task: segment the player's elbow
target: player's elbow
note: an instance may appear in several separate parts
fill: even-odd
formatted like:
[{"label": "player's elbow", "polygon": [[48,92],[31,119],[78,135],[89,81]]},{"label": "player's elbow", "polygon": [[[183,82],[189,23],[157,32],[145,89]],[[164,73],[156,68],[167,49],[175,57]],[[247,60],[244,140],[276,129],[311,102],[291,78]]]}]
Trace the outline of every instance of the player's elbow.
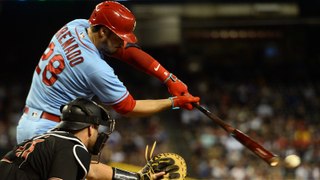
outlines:
[{"label": "player's elbow", "polygon": [[136,104],[136,101],[131,95],[130,93],[125,99],[118,103],[112,106],[112,107],[116,112],[125,116],[130,116],[130,112],[132,112]]}]

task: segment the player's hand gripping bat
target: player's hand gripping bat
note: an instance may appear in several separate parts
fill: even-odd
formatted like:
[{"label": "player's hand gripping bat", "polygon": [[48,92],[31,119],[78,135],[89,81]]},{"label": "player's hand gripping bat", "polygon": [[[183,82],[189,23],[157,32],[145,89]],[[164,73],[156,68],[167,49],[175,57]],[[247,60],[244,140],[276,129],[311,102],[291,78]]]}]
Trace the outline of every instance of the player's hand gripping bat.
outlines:
[{"label": "player's hand gripping bat", "polygon": [[277,166],[279,163],[279,157],[276,155],[267,150],[257,142],[250,137],[239,130],[235,128],[228,124],[213,113],[208,110],[199,104],[193,103],[193,106],[197,108],[199,110],[221,127],[228,133],[235,138],[235,139],[246,147],[255,154],[266,162],[271,166]]}]

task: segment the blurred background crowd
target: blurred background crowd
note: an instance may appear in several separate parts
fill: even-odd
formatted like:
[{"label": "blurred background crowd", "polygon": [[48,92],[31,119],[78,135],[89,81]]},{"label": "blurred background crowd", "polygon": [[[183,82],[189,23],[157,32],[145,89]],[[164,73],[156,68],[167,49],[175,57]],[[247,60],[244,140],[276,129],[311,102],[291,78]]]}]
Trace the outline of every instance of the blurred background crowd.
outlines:
[{"label": "blurred background crowd", "polygon": [[[102,162],[118,162],[141,166],[145,164],[144,156],[145,146],[157,141],[156,152],[176,152],[186,159],[188,167],[188,176],[197,179],[233,179],[237,180],[252,179],[280,179],[314,180],[320,179],[320,100],[319,70],[320,66],[320,31],[319,2],[308,1],[304,3],[297,1],[283,1],[275,3],[268,1],[260,4],[252,1],[232,3],[212,2],[193,3],[189,1],[160,2],[132,1],[127,3],[137,16],[137,35],[144,50],[148,52],[170,71],[174,72],[179,78],[187,84],[191,93],[202,98],[200,103],[228,123],[246,133],[267,148],[282,158],[290,154],[298,154],[301,158],[301,164],[295,169],[286,168],[283,163],[276,167],[270,167],[197,110],[190,111],[182,110],[170,110],[148,118],[124,118],[111,111],[116,120],[116,131],[111,135],[102,155]],[[84,2],[80,1],[52,2],[2,1],[0,5],[0,21],[5,25],[0,31],[3,36],[3,48],[0,49],[2,66],[0,84],[0,156],[16,144],[15,129],[22,112],[34,69],[51,36],[67,21],[76,18],[87,18],[97,1]],[[112,59],[108,61],[136,99],[163,98],[169,97],[166,87],[157,80],[133,69],[121,62]]]}]

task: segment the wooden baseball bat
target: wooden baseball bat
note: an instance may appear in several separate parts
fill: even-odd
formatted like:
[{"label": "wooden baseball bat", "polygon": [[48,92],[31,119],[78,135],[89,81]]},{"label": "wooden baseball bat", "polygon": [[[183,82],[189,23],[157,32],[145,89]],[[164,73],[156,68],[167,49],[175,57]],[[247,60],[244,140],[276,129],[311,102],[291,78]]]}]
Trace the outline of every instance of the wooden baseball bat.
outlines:
[{"label": "wooden baseball bat", "polygon": [[278,165],[280,160],[278,156],[272,153],[266,149],[261,145],[250,137],[244,133],[228,124],[213,113],[208,110],[199,104],[193,103],[193,106],[197,108],[199,110],[221,127],[229,134],[255,154],[266,162],[271,166],[276,166]]}]

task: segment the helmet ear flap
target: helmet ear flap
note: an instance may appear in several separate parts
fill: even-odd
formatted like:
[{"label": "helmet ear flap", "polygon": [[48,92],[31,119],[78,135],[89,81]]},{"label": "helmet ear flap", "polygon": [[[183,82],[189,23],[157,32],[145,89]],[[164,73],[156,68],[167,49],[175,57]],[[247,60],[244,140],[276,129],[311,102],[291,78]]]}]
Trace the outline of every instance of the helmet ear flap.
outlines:
[{"label": "helmet ear flap", "polygon": [[108,120],[112,119],[111,118],[108,112],[107,113],[107,109],[106,111],[102,106],[99,105],[99,106],[101,109],[100,114],[102,119]]},{"label": "helmet ear flap", "polygon": [[115,127],[115,120],[112,118],[111,117],[108,111],[109,110],[106,110],[103,106],[99,105],[97,106],[99,106],[101,110],[100,115],[102,121],[107,123],[103,125],[107,128],[107,133],[108,135],[112,133],[114,131]]}]

